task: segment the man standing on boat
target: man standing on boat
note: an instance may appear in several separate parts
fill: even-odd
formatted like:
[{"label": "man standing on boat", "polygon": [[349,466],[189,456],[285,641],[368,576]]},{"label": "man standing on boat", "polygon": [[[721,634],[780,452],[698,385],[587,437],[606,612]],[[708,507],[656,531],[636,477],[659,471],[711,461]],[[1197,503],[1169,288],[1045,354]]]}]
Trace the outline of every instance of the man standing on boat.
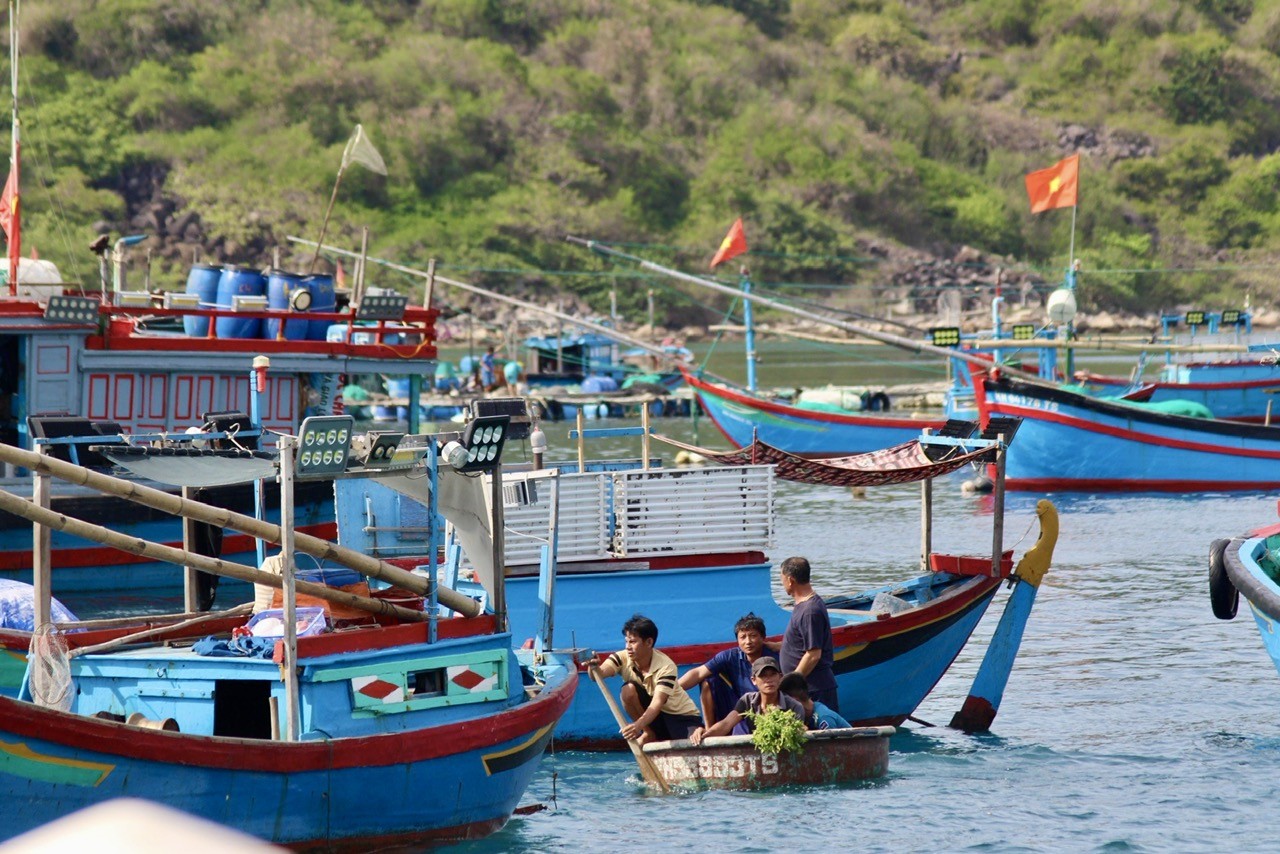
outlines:
[{"label": "man standing on boat", "polygon": [[837,686],[833,668],[833,645],[830,621],[825,602],[815,592],[810,584],[811,571],[809,561],[803,557],[791,557],[782,562],[780,571],[783,589],[793,600],[793,610],[779,651],[783,672],[800,672],[806,678],[811,698],[839,713]]},{"label": "man standing on boat", "polygon": [[488,391],[493,389],[496,385],[496,374],[495,349],[491,344],[480,360],[480,383],[483,390]]},{"label": "man standing on boat", "polygon": [[590,663],[589,668],[598,668],[600,675],[606,678],[620,673],[624,683],[620,694],[623,706],[634,722],[619,729],[622,735],[641,744],[656,741],[685,739],[703,723],[695,704],[677,681],[677,667],[669,657],[655,648],[658,631],[656,623],[637,613],[624,624],[625,649],[609,655],[602,664]]},{"label": "man standing on boat", "polygon": [[738,620],[734,628],[738,646],[719,652],[705,663],[686,672],[679,680],[680,686],[687,691],[701,683],[701,704],[706,726],[712,726],[731,709],[743,695],[755,690],[752,680],[752,665],[765,651],[766,628],[763,619],[750,612]]}]

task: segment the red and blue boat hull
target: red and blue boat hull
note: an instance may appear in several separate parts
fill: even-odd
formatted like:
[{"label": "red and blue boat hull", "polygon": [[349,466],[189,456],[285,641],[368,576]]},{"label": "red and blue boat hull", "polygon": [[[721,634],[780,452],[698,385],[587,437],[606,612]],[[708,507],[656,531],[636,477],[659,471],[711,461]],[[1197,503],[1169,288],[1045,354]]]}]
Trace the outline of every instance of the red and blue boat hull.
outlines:
[{"label": "red and blue boat hull", "polygon": [[695,391],[704,410],[730,443],[739,448],[748,446],[756,439],[799,456],[814,458],[841,456],[872,451],[900,444],[918,438],[923,429],[941,427],[945,419],[917,419],[911,417],[856,413],[845,414],[809,410],[760,398],[703,380],[686,371],[685,380]]},{"label": "red and blue boat hull", "polygon": [[986,377],[979,383],[978,402],[984,420],[994,416],[1019,418],[1023,421],[1007,454],[1005,488],[1024,491],[1145,491],[1176,492],[1265,490],[1280,487],[1280,428],[1236,422],[1193,418],[1168,414],[1003,377],[996,379]]},{"label": "red and blue boat hull", "polygon": [[56,711],[0,696],[0,795],[8,806],[3,837],[10,837],[80,809],[116,797],[138,797],[156,801],[295,849],[359,850],[481,837],[501,827],[511,815],[535,771],[558,718],[571,701],[577,684],[572,678],[530,702],[480,718],[406,732],[294,743],[194,736],[146,729]]}]

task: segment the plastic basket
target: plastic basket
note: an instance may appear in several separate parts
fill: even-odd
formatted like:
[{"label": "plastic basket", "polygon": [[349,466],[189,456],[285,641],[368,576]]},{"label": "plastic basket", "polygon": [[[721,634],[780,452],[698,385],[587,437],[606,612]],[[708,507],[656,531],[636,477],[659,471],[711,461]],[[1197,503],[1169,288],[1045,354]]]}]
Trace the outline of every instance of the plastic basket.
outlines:
[{"label": "plastic basket", "polygon": [[[284,610],[272,608],[261,612],[253,616],[246,625],[254,637],[282,637],[284,629]],[[320,607],[299,607],[295,609],[299,628],[296,635],[302,637],[319,634],[325,631],[327,627],[324,609]]]}]

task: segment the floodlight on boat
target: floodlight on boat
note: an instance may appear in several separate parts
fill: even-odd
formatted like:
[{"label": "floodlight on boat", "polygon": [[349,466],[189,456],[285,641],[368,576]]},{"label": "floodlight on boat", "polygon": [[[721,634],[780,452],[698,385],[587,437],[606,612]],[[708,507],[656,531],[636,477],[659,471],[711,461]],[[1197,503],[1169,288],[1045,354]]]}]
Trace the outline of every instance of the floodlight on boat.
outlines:
[{"label": "floodlight on boat", "polygon": [[933,345],[937,347],[958,347],[961,341],[961,331],[959,327],[935,327],[930,330],[930,339]]},{"label": "floodlight on boat", "polygon": [[403,318],[408,302],[408,297],[401,294],[365,294],[356,309],[355,319],[360,320],[399,320]]},{"label": "floodlight on boat", "polygon": [[268,309],[268,297],[255,295],[234,295],[232,298],[232,310],[237,312],[242,311],[264,311]]},{"label": "floodlight on boat", "polygon": [[190,310],[200,308],[200,295],[195,293],[165,292],[164,297],[163,308],[170,309]]},{"label": "floodlight on boat", "polygon": [[1013,340],[1032,340],[1035,336],[1035,326],[1032,324],[1017,324],[1012,327],[1011,333]]},{"label": "floodlight on boat", "polygon": [[150,308],[152,305],[152,298],[150,292],[140,291],[118,293],[114,296],[116,305],[121,307],[142,308]]},{"label": "floodlight on boat", "polygon": [[366,442],[368,449],[361,461],[364,466],[372,468],[386,468],[391,466],[395,458],[399,446],[405,434],[398,432],[371,432],[367,435]]},{"label": "floodlight on boat", "polygon": [[500,464],[501,452],[507,438],[510,417],[505,415],[478,417],[469,422],[464,431],[461,442],[466,454],[466,459],[462,467],[454,466],[463,472],[484,470],[496,468]]},{"label": "floodlight on boat", "polygon": [[309,288],[303,287],[298,287],[293,289],[289,292],[288,301],[290,309],[297,312],[304,312],[309,310],[313,303],[313,296]]},{"label": "floodlight on boat", "polygon": [[1192,310],[1185,313],[1185,323],[1189,326],[1194,327],[1206,324],[1206,313],[1202,310]]},{"label": "floodlight on boat", "polygon": [[1244,321],[1243,313],[1239,310],[1224,310],[1221,312],[1220,323],[1223,325],[1239,325]]},{"label": "floodlight on boat", "polygon": [[297,475],[331,475],[345,471],[350,453],[350,444],[355,420],[350,416],[313,416],[305,419],[302,423],[299,436],[296,469]]},{"label": "floodlight on boat", "polygon": [[97,321],[100,302],[97,298],[58,295],[49,297],[43,317],[47,320],[69,323],[78,323],[82,324],[93,323]]}]

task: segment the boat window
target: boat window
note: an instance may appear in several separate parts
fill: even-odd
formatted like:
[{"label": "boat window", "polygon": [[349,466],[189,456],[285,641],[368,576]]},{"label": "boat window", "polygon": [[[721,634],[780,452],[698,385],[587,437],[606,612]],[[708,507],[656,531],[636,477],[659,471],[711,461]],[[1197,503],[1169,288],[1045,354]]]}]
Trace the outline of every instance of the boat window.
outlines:
[{"label": "boat window", "polygon": [[421,697],[439,695],[444,694],[444,669],[434,669],[432,670],[414,671],[407,674],[407,682],[414,697]]}]

